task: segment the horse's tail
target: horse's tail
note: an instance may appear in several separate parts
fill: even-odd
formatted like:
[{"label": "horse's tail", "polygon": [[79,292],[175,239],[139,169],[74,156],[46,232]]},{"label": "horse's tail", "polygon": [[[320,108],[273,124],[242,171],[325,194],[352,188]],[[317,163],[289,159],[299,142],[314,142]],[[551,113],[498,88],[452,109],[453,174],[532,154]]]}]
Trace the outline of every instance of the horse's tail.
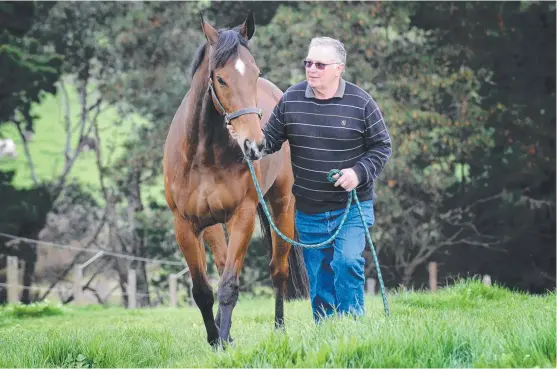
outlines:
[{"label": "horse's tail", "polygon": [[[305,299],[309,297],[309,283],[303,257],[303,254],[301,248],[293,245],[289,254],[288,260],[289,264],[289,276],[287,281],[286,300]],[[272,255],[272,231],[268,220],[261,204],[258,204],[257,210],[263,236],[269,255]],[[297,229],[295,228],[294,240],[299,241]]]}]

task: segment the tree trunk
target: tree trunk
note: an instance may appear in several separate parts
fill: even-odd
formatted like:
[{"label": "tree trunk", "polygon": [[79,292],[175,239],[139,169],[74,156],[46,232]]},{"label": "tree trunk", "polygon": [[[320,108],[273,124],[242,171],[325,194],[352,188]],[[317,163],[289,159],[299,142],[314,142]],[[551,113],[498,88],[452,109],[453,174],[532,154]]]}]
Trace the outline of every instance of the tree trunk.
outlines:
[{"label": "tree trunk", "polygon": [[21,255],[24,261],[23,280],[23,285],[28,288],[23,289],[21,296],[21,302],[24,304],[30,304],[33,299],[30,288],[33,284],[35,268],[37,257],[36,245],[27,243],[21,246]]},{"label": "tree trunk", "polygon": [[[7,255],[0,255],[0,283],[7,283]],[[7,288],[5,287],[0,287],[0,305],[6,304],[7,300]]]},{"label": "tree trunk", "polygon": [[401,283],[404,288],[409,288],[409,287],[412,283],[412,278],[414,274],[415,270],[417,266],[413,263],[409,263],[403,267],[403,274]]},{"label": "tree trunk", "polygon": [[[143,210],[140,187],[140,173],[136,170],[132,170],[129,176],[129,184],[127,193],[128,211],[132,236],[134,255],[141,257],[147,257],[147,252],[144,237],[144,233],[138,216]],[[148,279],[146,268],[146,262],[138,261],[133,263],[136,274],[137,299],[136,303],[138,307],[145,306],[150,306],[149,288]]]}]

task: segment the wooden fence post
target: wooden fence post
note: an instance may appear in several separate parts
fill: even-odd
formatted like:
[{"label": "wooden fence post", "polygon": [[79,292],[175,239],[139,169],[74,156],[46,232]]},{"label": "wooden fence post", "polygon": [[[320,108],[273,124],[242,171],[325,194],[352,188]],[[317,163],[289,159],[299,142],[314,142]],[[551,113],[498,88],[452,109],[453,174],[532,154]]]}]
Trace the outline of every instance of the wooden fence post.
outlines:
[{"label": "wooden fence post", "polygon": [[376,280],[373,278],[368,278],[367,281],[367,293],[373,295],[375,295]]},{"label": "wooden fence post", "polygon": [[170,274],[169,277],[170,303],[171,307],[177,307],[177,279],[176,274]]},{"label": "wooden fence post", "polygon": [[74,272],[74,279],[73,290],[74,304],[79,306],[83,304],[83,270],[80,265],[77,265]]},{"label": "wooden fence post", "polygon": [[170,301],[170,305],[173,307],[177,307],[178,299],[177,300],[177,295],[178,279],[182,277],[185,274],[189,272],[189,268],[187,267],[175,274],[170,274],[169,277],[169,285]]},{"label": "wooden fence post", "polygon": [[430,290],[434,292],[437,290],[437,263],[435,262],[430,262],[429,265],[429,280]]},{"label": "wooden fence post", "polygon": [[18,288],[19,280],[18,282],[19,277],[18,258],[15,256],[7,256],[7,285],[8,283],[7,291],[8,303],[15,303],[19,302],[19,293]]},{"label": "wooden fence post", "polygon": [[127,285],[128,299],[128,308],[131,309],[135,309],[136,307],[136,271],[133,269],[129,269],[128,272],[128,281]]},{"label": "wooden fence post", "polygon": [[87,303],[84,298],[83,289],[83,283],[84,272],[85,268],[96,260],[104,255],[104,251],[99,251],[99,252],[82,264],[77,266],[75,273],[74,288],[74,300],[77,305],[83,305]]}]

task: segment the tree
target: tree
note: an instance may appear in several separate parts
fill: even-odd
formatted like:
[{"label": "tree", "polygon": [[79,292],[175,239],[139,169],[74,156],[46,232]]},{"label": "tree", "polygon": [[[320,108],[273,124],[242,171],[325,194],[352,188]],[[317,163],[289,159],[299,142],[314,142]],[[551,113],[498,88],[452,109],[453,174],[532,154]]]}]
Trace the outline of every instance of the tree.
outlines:
[{"label": "tree", "polygon": [[465,65],[474,70],[481,67],[490,70],[492,74],[491,83],[482,83],[479,93],[484,97],[481,103],[482,108],[490,113],[486,118],[486,125],[493,133],[493,144],[488,152],[478,152],[469,162],[469,176],[474,179],[469,187],[458,189],[458,202],[468,204],[486,197],[494,198],[490,203],[479,203],[476,211],[482,231],[500,237],[504,235],[509,240],[500,247],[504,252],[462,249],[455,250],[454,257],[446,260],[446,268],[464,273],[464,266],[473,273],[488,273],[503,283],[538,292],[555,287],[555,203],[555,44],[555,4],[547,2],[469,2],[418,3],[411,23],[437,35],[437,45],[455,47],[462,51],[451,56],[449,62],[453,67]]},{"label": "tree", "polygon": [[[44,47],[33,32],[33,27],[44,19],[44,15],[38,10],[39,6],[35,3],[3,2],[0,6],[0,79],[0,125],[15,124],[22,140],[35,187],[30,189],[16,189],[12,183],[14,173],[0,173],[0,194],[3,211],[0,230],[16,235],[33,237],[38,234],[52,204],[46,186],[38,183],[27,146],[28,132],[33,132],[34,116],[31,111],[32,104],[39,102],[45,94],[56,93],[55,83],[60,76],[61,58],[55,53]],[[36,255],[34,246],[30,245],[17,246],[3,241],[0,245],[0,254],[15,255],[25,261],[23,282],[26,287],[31,285]],[[30,292],[27,288],[22,295],[22,301],[28,303],[31,299]],[[0,293],[0,303],[6,301],[5,291]]]},{"label": "tree", "polygon": [[[133,210],[140,221],[133,222],[137,227],[137,234],[143,234],[151,240],[160,239],[160,243],[152,242],[146,243],[144,252],[148,255],[168,254],[168,247],[177,250],[174,242],[169,244],[165,237],[151,237],[143,231],[153,228],[148,224],[155,221],[152,217],[160,215],[159,206],[165,207],[164,196],[160,183],[162,152],[169,125],[190,84],[191,72],[185,68],[190,65],[196,50],[205,40],[199,25],[199,12],[204,11],[208,18],[215,17],[221,21],[223,26],[233,25],[234,16],[226,9],[246,6],[238,3],[222,4],[187,3],[152,4],[137,3],[119,22],[114,24],[116,43],[106,44],[106,52],[114,60],[112,73],[103,82],[103,94],[114,103],[122,102],[122,112],[137,112],[147,119],[147,124],[138,127],[134,134],[125,145],[126,153],[113,167],[111,172],[123,194],[127,194],[127,204],[135,204]],[[259,263],[264,258],[254,257],[246,261],[245,267],[263,270],[261,279],[269,276],[267,264]],[[293,287],[289,288],[289,297],[298,296]],[[170,230],[173,224],[169,220],[164,229]],[[265,255],[265,250],[258,248],[258,256]],[[302,257],[299,250],[295,256]],[[260,10],[265,7],[256,5]],[[149,192],[149,196],[141,195]]]},{"label": "tree", "polygon": [[[422,265],[437,251],[461,243],[490,245],[499,241],[485,235],[476,233],[472,221],[475,215],[463,207],[447,208],[452,195],[450,190],[454,185],[468,186],[470,179],[466,169],[473,152],[484,152],[492,143],[492,131],[485,127],[486,112],[482,109],[479,91],[482,83],[489,82],[489,71],[480,68],[473,70],[465,66],[454,67],[447,61],[461,49],[446,45],[440,48],[433,35],[411,27],[409,18],[413,11],[413,5],[402,4],[354,2],[346,3],[299,4],[299,9],[280,8],[270,24],[260,31],[254,47],[261,70],[266,77],[278,81],[282,90],[306,78],[300,61],[307,55],[307,47],[312,37],[325,35],[342,40],[347,52],[347,62],[344,78],[370,92],[384,112],[393,141],[393,156],[375,187],[377,194],[376,210],[378,214],[374,235],[377,248],[393,283],[410,284],[417,268]],[[370,264],[369,272],[373,273],[375,268]]]}]

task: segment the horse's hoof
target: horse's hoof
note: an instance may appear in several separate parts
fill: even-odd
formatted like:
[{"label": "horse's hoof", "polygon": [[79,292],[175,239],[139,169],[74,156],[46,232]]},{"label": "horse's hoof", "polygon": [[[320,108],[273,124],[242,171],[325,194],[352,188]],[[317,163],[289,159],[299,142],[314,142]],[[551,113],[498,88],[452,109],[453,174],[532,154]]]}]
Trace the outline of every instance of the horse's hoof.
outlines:
[{"label": "horse's hoof", "polygon": [[218,347],[220,342],[220,338],[219,338],[218,334],[212,337],[208,337],[207,339],[207,341],[213,348],[217,348]]},{"label": "horse's hoof", "polygon": [[284,331],[285,329],[285,327],[284,320],[275,320],[275,329],[278,330]]}]

